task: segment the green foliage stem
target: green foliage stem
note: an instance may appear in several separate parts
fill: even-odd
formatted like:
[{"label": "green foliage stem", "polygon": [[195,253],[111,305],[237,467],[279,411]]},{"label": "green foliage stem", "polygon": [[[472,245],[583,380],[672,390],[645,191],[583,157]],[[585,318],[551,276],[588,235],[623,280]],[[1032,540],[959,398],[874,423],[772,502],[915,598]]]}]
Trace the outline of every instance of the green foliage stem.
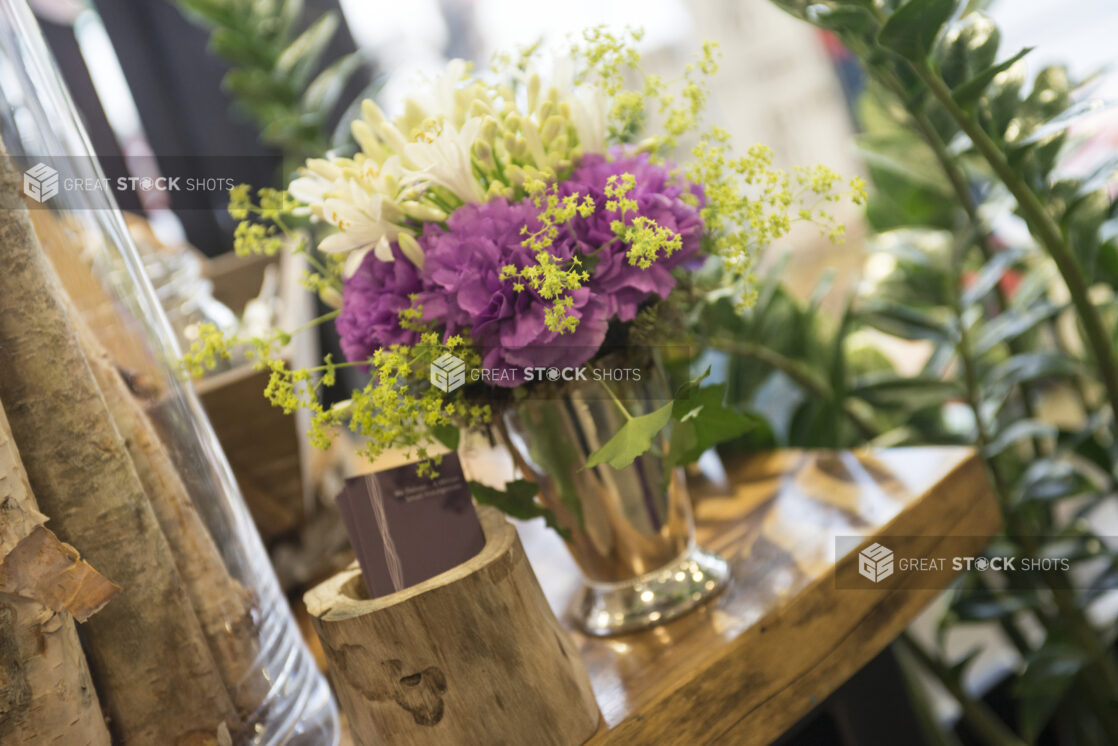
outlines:
[{"label": "green foliage stem", "polygon": [[304,4],[299,0],[172,0],[188,19],[210,30],[209,50],[229,64],[230,69],[222,84],[234,99],[237,109],[259,129],[261,141],[280,150],[291,167],[308,157],[322,155],[330,146],[329,118],[351,77],[362,63],[359,53],[351,53],[322,66],[321,59],[340,25],[337,12],[322,13],[304,29],[299,28]]},{"label": "green foliage stem", "polygon": [[[1069,579],[1061,570],[1043,570],[1038,573],[1041,581],[1047,586],[1060,613],[1062,621],[1076,642],[1087,654],[1089,662],[1083,673],[1089,678],[1083,691],[1094,703],[1097,717],[1112,743],[1118,743],[1118,714],[1110,703],[1118,700],[1118,667],[1111,651],[1104,645],[1079,604]],[[958,332],[957,353],[963,372],[967,402],[975,419],[976,445],[981,453],[987,454],[992,440],[985,423],[979,379],[960,289],[957,285],[952,288],[952,298]],[[1043,556],[1042,548],[1011,503],[1011,490],[995,456],[988,456],[984,459],[1005,521],[1005,533],[1030,557]],[[1048,629],[1049,635],[1058,634],[1058,629],[1045,615],[1038,616]]]},{"label": "green foliage stem", "polygon": [[926,62],[916,67],[916,72],[932,94],[948,112],[960,128],[965,132],[999,178],[1015,198],[1021,211],[1037,237],[1054,261],[1068,287],[1071,299],[1084,330],[1087,343],[1099,368],[1100,377],[1105,387],[1113,416],[1112,427],[1118,427],[1118,363],[1110,337],[1097,309],[1090,300],[1089,285],[1081,267],[1057,225],[1039,198],[1020,175],[1010,166],[1003,153],[977,122],[956,103],[945,83]]},{"label": "green foliage stem", "polygon": [[897,643],[900,648],[917,660],[925,669],[933,673],[949,693],[960,705],[967,721],[974,729],[982,740],[990,746],[1027,746],[985,703],[971,697],[961,681],[959,672],[933,656],[906,632],[898,638]]},{"label": "green foliage stem", "polygon": [[[1111,310],[1092,302],[1091,290],[1118,288],[1118,246],[1108,231],[1118,211],[1102,188],[1114,164],[1102,165],[1094,176],[1078,178],[1057,170],[1067,127],[1090,103],[1073,104],[1066,73],[1058,65],[1041,70],[1030,93],[1022,97],[1021,52],[996,64],[998,28],[970,4],[957,16],[957,1],[929,0],[883,3],[852,0],[773,0],[794,15],[835,32],[862,61],[871,79],[900,105],[867,110],[867,143],[879,195],[869,214],[872,223],[888,231],[876,239],[882,260],[872,295],[855,309],[860,321],[887,334],[931,344],[932,354],[920,376],[927,391],[916,388],[893,414],[907,443],[972,442],[982,450],[1004,519],[1005,536],[987,551],[1027,557],[1059,557],[1066,561],[1103,560],[1102,573],[1074,563],[1072,569],[1090,573],[1091,591],[1077,591],[1067,570],[1023,572],[1010,576],[1025,587],[991,593],[978,575],[962,577],[941,631],[958,624],[996,621],[1021,653],[1026,666],[1012,684],[1020,738],[1031,744],[1049,724],[1057,732],[1070,727],[1088,742],[1118,742],[1118,670],[1112,649],[1113,625],[1097,628],[1086,612],[1101,587],[1109,587],[1118,563],[1094,530],[1091,513],[1113,499],[1118,453],[1114,449],[1118,394]],[[998,247],[984,223],[986,210],[1012,210],[1025,220],[1033,239]],[[934,657],[923,656],[925,667],[960,694],[960,665],[945,667]],[[968,724],[990,737],[989,718],[961,699]],[[1096,413],[1083,391],[1099,380],[1111,405]],[[1020,632],[1018,621],[1037,621],[1045,634],[1035,645]],[[876,421],[890,422],[881,402],[868,399]],[[928,399],[941,383],[952,383],[959,393]],[[905,149],[924,144],[929,157],[904,159]],[[1041,404],[1053,404],[1072,417],[1047,418]],[[1062,324],[1064,309],[1073,309],[1079,328]],[[971,417],[960,419],[958,403],[944,403],[944,397],[964,403]],[[1076,349],[1080,340],[1092,365],[1087,368]],[[865,394],[856,386],[846,396]]]},{"label": "green foliage stem", "polygon": [[[785,356],[768,347],[746,340],[713,339],[702,340],[707,347],[733,355],[756,360],[782,372],[812,394],[828,401],[833,401],[838,398],[829,383],[810,368],[801,362]],[[865,408],[859,401],[849,397],[843,397],[841,403],[845,415],[865,439],[871,440],[881,434],[879,429]]]}]

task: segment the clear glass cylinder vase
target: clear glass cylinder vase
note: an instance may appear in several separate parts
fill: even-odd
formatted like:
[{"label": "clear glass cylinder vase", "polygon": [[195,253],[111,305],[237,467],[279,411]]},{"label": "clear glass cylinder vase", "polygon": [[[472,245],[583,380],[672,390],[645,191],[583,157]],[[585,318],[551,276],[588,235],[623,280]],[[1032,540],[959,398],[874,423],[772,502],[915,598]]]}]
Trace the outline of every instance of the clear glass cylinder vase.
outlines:
[{"label": "clear glass cylinder vase", "polygon": [[[180,350],[173,330],[157,298],[110,190],[91,187],[105,178],[71,100],[25,0],[0,0],[0,142],[8,175],[22,175],[22,194],[4,194],[4,210],[25,211],[30,223],[76,310],[75,328],[85,327],[129,386],[157,440],[153,453],[165,453],[170,463],[164,477],[179,484],[190,502],[177,507],[199,527],[178,544],[168,536],[168,543],[186,587],[205,564],[190,553],[212,551],[213,598],[229,588],[238,597],[210,614],[229,613],[207,637],[215,661],[240,656],[235,665],[223,667],[224,685],[236,711],[235,728],[218,728],[216,742],[332,744],[338,740],[337,712],[330,692],[299,632],[220,445],[191,386],[179,373]],[[14,313],[4,302],[0,297],[0,313]],[[150,717],[158,732],[158,712]]]},{"label": "clear glass cylinder vase", "polygon": [[576,622],[589,634],[604,636],[653,626],[680,616],[722,590],[730,577],[726,560],[696,546],[691,503],[682,467],[670,468],[666,458],[670,444],[670,424],[655,436],[651,449],[620,470],[607,463],[584,469],[590,455],[608,442],[632,418],[648,415],[672,402],[666,379],[655,359],[638,366],[618,359],[601,361],[585,379],[555,388],[538,389],[508,408],[503,417],[503,433],[518,469],[539,485],[541,502],[555,513],[569,551],[584,575],[584,584],[572,610]]}]

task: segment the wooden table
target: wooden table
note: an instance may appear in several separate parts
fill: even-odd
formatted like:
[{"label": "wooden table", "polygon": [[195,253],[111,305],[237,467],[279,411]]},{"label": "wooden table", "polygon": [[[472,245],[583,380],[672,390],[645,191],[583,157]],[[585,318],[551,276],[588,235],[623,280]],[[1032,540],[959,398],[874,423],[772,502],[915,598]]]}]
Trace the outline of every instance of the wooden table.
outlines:
[{"label": "wooden table", "polygon": [[[884,536],[927,537],[920,549],[931,553],[950,536],[950,552],[977,554],[1000,526],[1000,517],[981,462],[970,448],[915,448],[857,452],[780,451],[752,457],[729,472],[730,488],[707,484],[694,489],[698,543],[730,558],[734,577],[730,588],[714,601],[681,619],[647,631],[606,639],[590,638],[572,630],[593,683],[604,721],[590,744],[767,744],[789,728],[888,645],[954,576],[949,567],[910,583],[903,572],[893,583],[861,590],[836,587],[836,567],[848,573],[857,562],[856,550],[836,559],[835,536],[864,535],[863,547]],[[519,526],[524,545],[551,605],[562,620],[578,587],[578,571],[557,537],[532,523]]]}]

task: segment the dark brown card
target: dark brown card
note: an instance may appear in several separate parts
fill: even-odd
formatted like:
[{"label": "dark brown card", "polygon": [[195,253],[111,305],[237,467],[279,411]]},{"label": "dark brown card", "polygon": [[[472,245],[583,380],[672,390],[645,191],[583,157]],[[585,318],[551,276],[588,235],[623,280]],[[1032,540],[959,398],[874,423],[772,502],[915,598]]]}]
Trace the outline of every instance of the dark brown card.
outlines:
[{"label": "dark brown card", "polygon": [[364,577],[370,599],[386,595],[418,583],[466,561],[482,550],[485,540],[457,454],[447,454],[437,468],[439,476],[435,479],[417,474],[418,463],[347,479],[345,487],[336,500]]}]

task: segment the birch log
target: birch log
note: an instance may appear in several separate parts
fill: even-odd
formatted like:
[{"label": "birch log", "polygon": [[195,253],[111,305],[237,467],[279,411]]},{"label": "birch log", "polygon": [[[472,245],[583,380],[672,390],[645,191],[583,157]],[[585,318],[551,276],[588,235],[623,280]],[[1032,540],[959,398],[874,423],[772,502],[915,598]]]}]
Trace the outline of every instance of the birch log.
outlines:
[{"label": "birch log", "polygon": [[[113,594],[115,587],[74,556],[76,587],[52,571],[57,563],[38,564],[34,561],[52,541],[58,548],[67,549],[43,525],[47,518],[38,512],[3,410],[0,405],[0,744],[74,744],[78,746],[109,746],[110,739],[71,615],[64,607],[78,598],[78,615],[95,611]],[[50,597],[59,586],[65,588],[65,599]]]},{"label": "birch log", "polygon": [[131,746],[216,742],[218,732],[238,727],[235,710],[184,588],[171,552],[76,337],[58,284],[20,200],[20,175],[0,145],[0,295],[5,305],[0,317],[0,391],[33,491],[42,509],[50,516],[60,538],[78,548],[93,565],[124,587],[124,591],[81,629],[90,669],[114,738]]},{"label": "birch log", "polygon": [[148,417],[103,347],[71,308],[80,343],[150,501],[161,528],[173,552],[187,592],[228,690],[242,717],[249,717],[267,698],[271,686],[258,664],[260,649],[252,614],[254,599],[227,571],[216,545],[203,523],[171,458]]},{"label": "birch log", "polygon": [[472,746],[476,744],[531,744],[535,746],[572,746],[586,742],[599,726],[600,716],[593,689],[574,643],[553,614],[513,527],[499,510],[483,506],[477,511],[487,540],[482,550],[469,560],[423,582],[369,601],[359,567],[343,571],[304,594],[304,601],[330,666],[332,681],[357,746]]}]

